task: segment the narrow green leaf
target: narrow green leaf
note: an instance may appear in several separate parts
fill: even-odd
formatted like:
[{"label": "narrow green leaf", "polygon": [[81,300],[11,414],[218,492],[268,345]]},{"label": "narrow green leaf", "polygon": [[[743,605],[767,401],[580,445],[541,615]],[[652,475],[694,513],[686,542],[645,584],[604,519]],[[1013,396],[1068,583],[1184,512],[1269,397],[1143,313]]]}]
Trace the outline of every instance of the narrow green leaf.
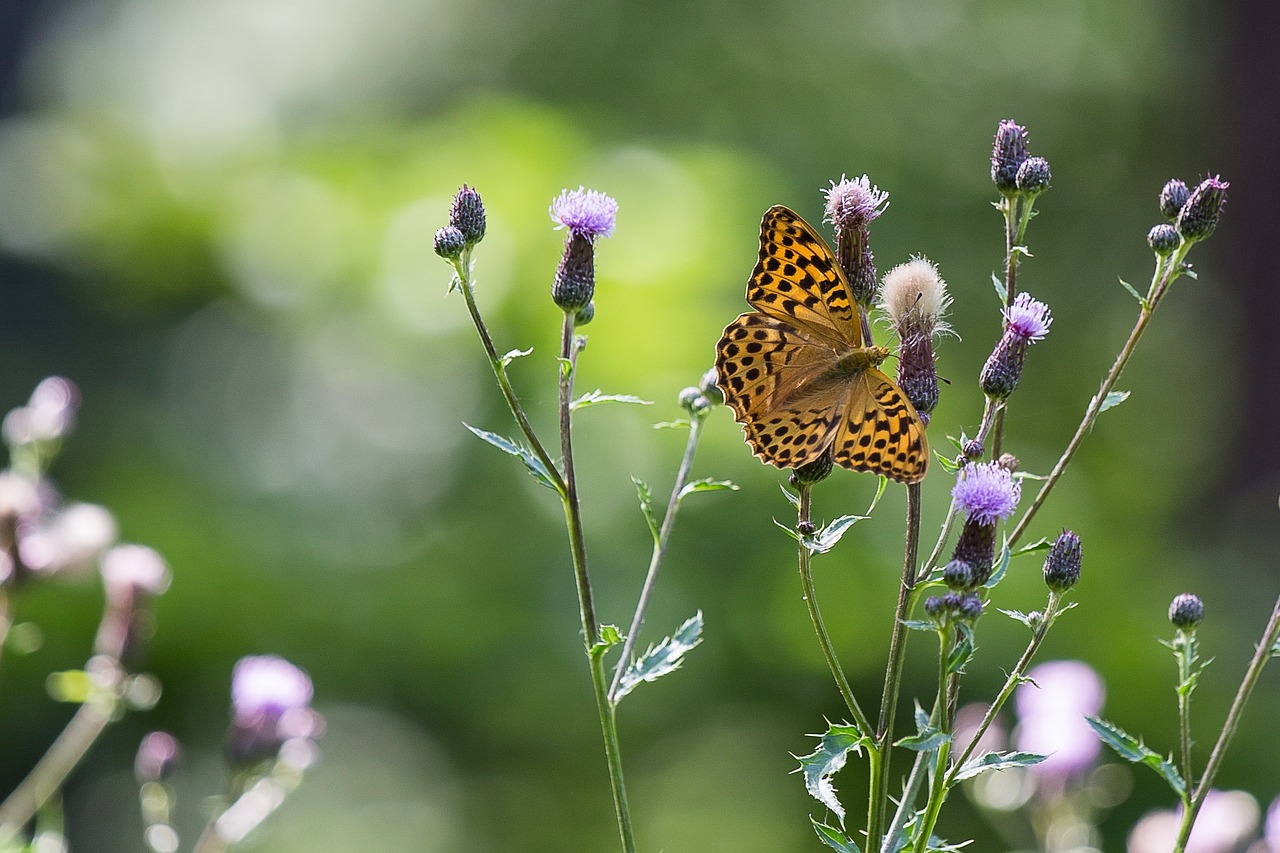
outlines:
[{"label": "narrow green leaf", "polygon": [[[1012,247],[1012,254],[1018,254],[1028,258],[1033,258],[1034,256],[1025,245],[1016,245]],[[1030,215],[1033,217],[1036,215],[1034,212]]]},{"label": "narrow green leaf", "polygon": [[859,847],[841,831],[822,823],[811,817],[811,822],[818,837],[829,847],[841,853],[862,853]]},{"label": "narrow green leaf", "polygon": [[464,426],[478,437],[504,452],[519,458],[537,481],[553,490],[558,490],[550,474],[537,456],[530,450],[503,436],[484,430],[476,428],[464,422]]},{"label": "narrow green leaf", "polygon": [[936,728],[930,727],[926,731],[900,739],[895,745],[919,752],[931,751],[952,739],[950,735]]},{"label": "narrow green leaf", "polygon": [[785,487],[780,485],[780,487],[787,501],[794,507],[798,509],[800,503],[798,495],[792,492]]},{"label": "narrow green leaf", "polygon": [[947,673],[952,674],[962,674],[965,667],[974,654],[975,648],[975,642],[971,626],[962,623],[958,626],[961,634],[959,641],[953,646],[948,656],[947,665]]},{"label": "narrow green leaf", "polygon": [[653,513],[651,489],[644,481],[632,476],[632,480],[636,488],[641,508],[655,544],[660,541],[660,527]]},{"label": "narrow green leaf", "polygon": [[1012,552],[1011,557],[1021,556],[1026,554],[1050,550],[1053,541],[1046,538],[1043,538],[1028,545],[1022,547]]},{"label": "narrow green leaf", "polygon": [[604,394],[598,389],[581,396],[570,404],[570,410],[575,411],[580,408],[600,403],[615,402],[645,405],[653,405],[652,401],[648,401],[633,395],[622,395]]},{"label": "narrow green leaf", "polygon": [[671,637],[665,638],[629,666],[621,678],[615,698],[615,702],[630,692],[641,682],[650,682],[679,668],[685,654],[700,643],[703,624],[702,613],[698,611],[681,625]]},{"label": "narrow green leaf", "polygon": [[1007,298],[1007,293],[1005,285],[995,272],[993,272],[991,278],[993,285],[1001,303],[1005,302]]},{"label": "narrow green leaf", "polygon": [[968,437],[963,434],[958,438],[950,434],[946,434],[946,439],[953,445],[957,452],[962,453],[965,445],[968,441]]},{"label": "narrow green leaf", "polygon": [[831,777],[844,766],[850,752],[861,754],[862,748],[871,744],[871,740],[852,724],[830,725],[827,733],[819,736],[819,745],[812,754],[797,758],[800,762],[800,769],[804,776],[806,788],[810,794],[837,815],[840,825],[844,825],[845,810],[837,797]]},{"label": "narrow green leaf", "polygon": [[672,429],[689,428],[691,424],[688,419],[675,419],[677,420],[660,422],[653,424],[653,429]]},{"label": "narrow green leaf", "polygon": [[1119,282],[1139,303],[1144,309],[1149,308],[1149,305],[1147,299],[1135,289],[1135,288],[1122,278],[1119,278]]},{"label": "narrow green leaf", "polygon": [[868,516],[845,515],[838,518],[811,536],[805,539],[806,548],[812,553],[825,553],[832,549],[851,526],[858,521],[865,520]]},{"label": "narrow green leaf", "polygon": [[739,490],[738,486],[730,481],[726,480],[718,480],[707,478],[687,483],[681,490],[678,496],[678,500],[681,500],[688,495],[698,492],[728,490]]},{"label": "narrow green leaf", "polygon": [[573,368],[573,362],[569,359],[557,357],[560,367],[560,375],[562,380],[568,378],[572,372]]},{"label": "narrow green leaf", "polygon": [[866,517],[870,517],[881,498],[885,494],[889,480],[884,476],[880,476],[876,493],[866,512]]},{"label": "narrow green leaf", "polygon": [[1276,643],[1271,647],[1270,652],[1270,657],[1280,657],[1280,639],[1278,639]]},{"label": "narrow green leaf", "polygon": [[776,526],[782,530],[793,539],[799,541],[801,537],[800,536],[795,529],[779,521],[775,518],[773,522]]},{"label": "narrow green leaf", "polygon": [[513,349],[501,356],[499,361],[502,367],[508,366],[517,358],[528,356],[534,351],[530,348],[525,350]]},{"label": "narrow green leaf", "polygon": [[1180,798],[1186,796],[1186,784],[1171,759],[1162,756],[1150,749],[1139,739],[1134,737],[1113,724],[1096,717],[1085,717],[1086,721],[1099,736],[1101,740],[1122,758],[1133,763],[1145,764],[1159,774]]},{"label": "narrow green leaf", "polygon": [[933,453],[939,464],[947,474],[954,474],[960,469],[956,463],[954,458],[947,457],[941,454],[938,450],[934,449]]},{"label": "narrow green leaf", "polygon": [[902,620],[903,626],[911,630],[925,631],[932,632],[936,632],[938,628],[937,623],[927,620]]},{"label": "narrow green leaf", "polygon": [[1008,568],[1011,557],[1011,553],[1006,540],[1003,545],[999,556],[993,569],[991,576],[984,585],[985,588],[993,588],[1002,580]]},{"label": "narrow green leaf", "polygon": [[589,653],[593,658],[603,654],[613,647],[622,643],[624,639],[616,625],[607,624],[600,626],[600,634],[596,641],[592,646]]},{"label": "narrow green leaf", "polygon": [[1000,612],[1021,623],[1030,629],[1035,630],[1043,619],[1043,615],[1037,611],[1027,614],[1021,612],[1016,610],[1011,610],[999,609]]},{"label": "narrow green leaf", "polygon": [[1027,767],[1044,761],[1048,756],[1032,753],[1011,751],[1006,753],[989,752],[968,761],[955,773],[954,782],[959,782],[988,771],[997,771],[1015,767]]},{"label": "narrow green leaf", "polygon": [[1131,392],[1127,391],[1110,391],[1103,400],[1099,408],[1099,414],[1108,410],[1123,402],[1129,397]]},{"label": "narrow green leaf", "polygon": [[1048,479],[1048,475],[1038,474],[1027,471],[1017,471],[1012,474],[1013,478],[1021,481],[1021,480],[1044,481]]}]

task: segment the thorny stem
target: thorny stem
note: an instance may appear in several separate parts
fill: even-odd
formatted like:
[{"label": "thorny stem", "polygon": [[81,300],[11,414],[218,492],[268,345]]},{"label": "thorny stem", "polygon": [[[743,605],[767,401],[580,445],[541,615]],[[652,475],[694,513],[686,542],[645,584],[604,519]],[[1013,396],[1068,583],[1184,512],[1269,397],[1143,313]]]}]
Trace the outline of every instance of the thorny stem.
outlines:
[{"label": "thorny stem", "polygon": [[907,484],[907,504],[906,537],[903,572],[892,630],[878,725],[874,740],[880,753],[880,761],[872,765],[871,802],[867,840],[868,846],[879,844],[885,809],[888,803],[889,773],[895,717],[906,647],[907,619],[916,581],[921,513],[921,494],[920,483]]},{"label": "thorny stem", "polygon": [[616,666],[608,693],[610,704],[616,704],[618,686],[631,658],[659,570],[663,561],[680,503],[682,491],[687,483],[705,419],[702,415],[690,414],[690,433],[660,528],[658,538],[654,545],[649,566],[636,609],[627,633],[619,660]]},{"label": "thorny stem", "polygon": [[1183,853],[1198,813],[1219,769],[1226,751],[1236,731],[1243,709],[1256,685],[1263,668],[1271,656],[1280,636],[1280,597],[1278,597],[1269,620],[1231,706],[1226,720],[1191,799],[1190,806],[1184,810],[1178,837],[1173,853]]},{"label": "thorny stem", "polygon": [[811,569],[811,554],[804,540],[806,534],[800,531],[811,522],[811,484],[799,484],[797,488],[799,497],[798,516],[798,563],[803,595],[813,626],[826,661],[840,693],[855,723],[862,732],[871,733],[870,722],[860,707],[841,666],[819,610]]},{"label": "thorny stem", "polygon": [[1112,390],[1160,302],[1167,293],[1170,285],[1184,270],[1183,261],[1191,244],[1183,243],[1170,258],[1158,264],[1147,296],[1141,304],[1138,319],[1109,372],[1103,380],[1098,392],[1090,401],[1078,429],[1025,512],[1010,534],[1008,542],[1011,547],[1018,541],[1073,457],[1099,415],[1107,396]]}]

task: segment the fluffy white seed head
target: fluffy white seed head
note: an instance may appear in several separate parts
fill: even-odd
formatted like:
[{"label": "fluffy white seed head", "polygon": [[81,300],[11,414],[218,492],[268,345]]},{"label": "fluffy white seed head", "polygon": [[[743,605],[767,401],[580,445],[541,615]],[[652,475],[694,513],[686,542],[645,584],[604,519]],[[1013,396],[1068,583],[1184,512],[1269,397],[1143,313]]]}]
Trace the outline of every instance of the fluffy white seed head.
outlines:
[{"label": "fluffy white seed head", "polygon": [[881,293],[881,306],[901,338],[905,339],[911,334],[924,334],[930,336],[950,331],[943,317],[952,300],[935,264],[923,257],[917,257],[895,267],[885,274]]}]

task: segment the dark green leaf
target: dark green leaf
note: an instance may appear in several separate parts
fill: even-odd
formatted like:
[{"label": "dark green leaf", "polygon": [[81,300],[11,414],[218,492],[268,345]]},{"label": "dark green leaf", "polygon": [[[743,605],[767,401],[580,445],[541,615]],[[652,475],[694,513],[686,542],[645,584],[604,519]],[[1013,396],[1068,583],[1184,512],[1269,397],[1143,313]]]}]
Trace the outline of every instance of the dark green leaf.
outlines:
[{"label": "dark green leaf", "polygon": [[644,481],[632,476],[632,480],[636,488],[641,508],[656,545],[660,540],[660,530],[659,525],[654,515],[652,505],[652,496],[650,488]]},{"label": "dark green leaf", "polygon": [[966,624],[960,624],[960,639],[952,648],[948,656],[947,665],[947,673],[952,674],[962,674],[965,667],[974,654],[975,649],[972,628]]},{"label": "dark green leaf", "polygon": [[685,654],[700,643],[703,624],[702,615],[700,611],[684,622],[671,637],[665,638],[629,666],[621,678],[614,698],[615,702],[630,692],[641,682],[651,682],[679,667]]},{"label": "dark green leaf", "polygon": [[738,486],[730,481],[707,478],[687,483],[681,490],[678,496],[678,500],[682,500],[686,496],[697,492],[727,490],[738,490]]},{"label": "dark green leaf", "polygon": [[648,401],[633,395],[618,395],[604,394],[598,389],[581,396],[570,404],[570,410],[575,411],[580,408],[604,402],[615,402],[645,405],[652,405],[652,401]]},{"label": "dark green leaf", "polygon": [[943,744],[951,740],[951,735],[930,726],[926,731],[900,739],[895,745],[919,752],[930,751],[936,749]]},{"label": "dark green leaf", "polygon": [[940,465],[946,473],[953,474],[957,472],[959,468],[954,459],[945,456],[935,449],[934,455]]},{"label": "dark green leaf", "polygon": [[800,540],[800,536],[795,529],[779,521],[775,518],[773,522],[776,526],[783,530],[787,535],[796,540]]},{"label": "dark green leaf", "polygon": [[861,853],[860,848],[841,831],[819,822],[811,817],[811,822],[815,831],[820,839],[829,847],[841,853]]},{"label": "dark green leaf", "polygon": [[1110,391],[1106,396],[1101,403],[1099,410],[1099,414],[1123,402],[1129,397],[1131,392],[1127,391]]},{"label": "dark green leaf", "polygon": [[845,811],[838,799],[831,777],[844,766],[850,751],[860,754],[863,747],[873,742],[855,726],[847,725],[830,725],[827,733],[820,736],[819,744],[813,753],[798,758],[808,792],[835,813],[843,827]]},{"label": "dark green leaf", "polygon": [[1171,759],[1163,757],[1143,744],[1141,740],[1132,736],[1110,723],[1095,717],[1085,717],[1088,723],[1105,743],[1122,758],[1133,763],[1140,763],[1152,768],[1156,772],[1168,783],[1176,795],[1183,799],[1186,795],[1186,784]]},{"label": "dark green leaf", "polygon": [[1120,278],[1119,282],[1140,304],[1144,309],[1149,308],[1149,304],[1146,298],[1135,289],[1135,288],[1122,278]]},{"label": "dark green leaf", "polygon": [[973,777],[990,770],[996,771],[1016,767],[1027,767],[1043,761],[1048,756],[1025,752],[1010,751],[1004,753],[988,752],[969,761],[957,770],[953,781],[957,782]]},{"label": "dark green leaf", "polygon": [[476,428],[464,423],[465,427],[477,436],[506,453],[518,457],[537,481],[553,490],[558,490],[550,474],[542,463],[532,451],[507,438],[494,433]]},{"label": "dark green leaf", "polygon": [[590,654],[594,657],[604,654],[609,649],[623,642],[625,638],[621,635],[617,626],[611,625],[602,625],[600,628],[600,635],[590,650]]}]

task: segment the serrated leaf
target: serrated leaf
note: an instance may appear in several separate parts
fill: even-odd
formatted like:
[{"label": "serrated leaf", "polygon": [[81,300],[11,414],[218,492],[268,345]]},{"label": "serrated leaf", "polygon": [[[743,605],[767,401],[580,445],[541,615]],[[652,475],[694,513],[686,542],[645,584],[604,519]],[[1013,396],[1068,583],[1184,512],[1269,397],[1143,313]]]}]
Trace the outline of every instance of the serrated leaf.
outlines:
[{"label": "serrated leaf", "polygon": [[609,624],[601,626],[599,630],[599,636],[589,652],[593,657],[603,654],[613,647],[622,643],[625,639],[616,626]]},{"label": "serrated leaf", "polygon": [[820,840],[829,847],[841,853],[862,853],[859,847],[841,831],[822,823],[811,817],[813,827]]},{"label": "serrated leaf", "polygon": [[1123,402],[1129,397],[1131,392],[1127,391],[1110,391],[1102,401],[1099,410],[1099,414],[1108,410]]},{"label": "serrated leaf", "polygon": [[1144,309],[1149,308],[1149,304],[1146,298],[1135,289],[1135,288],[1122,278],[1118,278],[1119,282],[1139,303]]},{"label": "serrated leaf", "polygon": [[717,480],[709,478],[705,478],[687,483],[680,491],[677,499],[682,500],[688,495],[698,492],[728,490],[739,490],[738,486],[730,481],[726,480]]},{"label": "serrated leaf", "polygon": [[935,632],[938,628],[938,624],[932,621],[926,620],[902,620],[902,625],[907,628],[913,630]]},{"label": "serrated leaf", "polygon": [[948,656],[947,665],[947,673],[952,674],[963,674],[965,666],[973,656],[975,649],[975,643],[971,626],[962,623],[958,626],[960,630],[960,639],[952,648]]},{"label": "serrated leaf", "polygon": [[518,457],[538,482],[554,491],[558,490],[550,474],[542,463],[532,451],[501,435],[476,428],[464,422],[464,426],[478,437],[506,453]]},{"label": "serrated leaf", "polygon": [[857,521],[864,520],[870,516],[845,515],[838,518],[811,536],[805,538],[805,546],[812,553],[826,553],[837,544],[846,531]]},{"label": "serrated leaf", "polygon": [[993,588],[1002,580],[1008,568],[1011,557],[1011,553],[1006,541],[1002,546],[1001,552],[994,566],[991,576],[984,584],[984,588]]},{"label": "serrated leaf", "polygon": [[930,727],[924,731],[901,739],[894,744],[918,752],[932,751],[952,739],[948,733],[932,727]]},{"label": "serrated leaf", "polygon": [[1043,617],[1039,612],[1034,612],[1030,614],[1025,614],[1016,610],[999,609],[1000,612],[1021,623],[1027,627],[1033,630],[1039,625]]},{"label": "serrated leaf", "polygon": [[1271,647],[1270,652],[1270,657],[1280,657],[1280,639],[1278,639],[1276,643]]},{"label": "serrated leaf", "polygon": [[1001,278],[993,271],[991,278],[993,285],[1001,303],[1005,302],[1007,298],[1007,293],[1005,285]]},{"label": "serrated leaf", "polygon": [[654,515],[652,505],[652,494],[648,485],[641,479],[631,476],[632,481],[636,488],[641,508],[655,544],[660,541],[660,527]]},{"label": "serrated leaf", "polygon": [[1149,748],[1138,738],[1134,737],[1113,724],[1096,717],[1086,716],[1086,721],[1098,735],[1100,739],[1122,758],[1130,762],[1146,765],[1162,776],[1176,794],[1183,799],[1186,795],[1186,785],[1179,772],[1170,759],[1162,756]]},{"label": "serrated leaf", "polygon": [[673,635],[662,640],[629,666],[622,676],[614,699],[615,703],[630,692],[641,682],[651,682],[679,668],[685,654],[700,643],[703,624],[702,613],[698,611],[681,625]]},{"label": "serrated leaf", "polygon": [[854,725],[830,725],[828,731],[819,737],[819,744],[813,753],[798,758],[808,793],[835,813],[843,828],[845,811],[838,799],[831,777],[844,766],[851,751],[860,754],[863,747],[871,744],[871,740]]},{"label": "serrated leaf", "polygon": [[652,401],[648,401],[634,395],[604,394],[598,389],[581,396],[570,404],[570,411],[601,403],[612,402],[646,405],[653,405]]},{"label": "serrated leaf", "polygon": [[797,494],[790,491],[784,486],[779,485],[787,501],[794,507],[798,509],[800,504],[799,498]]},{"label": "serrated leaf", "polygon": [[688,419],[675,419],[677,420],[660,422],[653,424],[653,429],[668,429],[689,428],[691,424]]},{"label": "serrated leaf", "polygon": [[1048,756],[1027,752],[1010,751],[1005,753],[993,752],[988,752],[967,762],[956,771],[953,782],[958,782],[981,774],[988,771],[998,771],[1011,768],[1032,766],[1045,760]]},{"label": "serrated leaf", "polygon": [[502,367],[508,366],[517,358],[528,356],[533,353],[533,347],[525,350],[513,349],[501,356],[499,360]]}]

